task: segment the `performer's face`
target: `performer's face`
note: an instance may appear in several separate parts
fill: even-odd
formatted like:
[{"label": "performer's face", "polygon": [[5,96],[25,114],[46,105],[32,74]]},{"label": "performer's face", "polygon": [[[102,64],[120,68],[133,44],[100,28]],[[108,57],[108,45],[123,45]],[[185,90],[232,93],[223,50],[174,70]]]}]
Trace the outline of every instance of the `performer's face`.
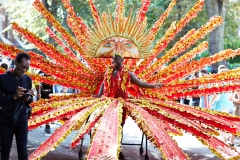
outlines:
[{"label": "performer's face", "polygon": [[113,57],[113,61],[112,61],[114,68],[118,69],[121,68],[123,60],[123,58],[119,57],[121,56],[115,55]]},{"label": "performer's face", "polygon": [[130,40],[126,38],[120,37],[113,37],[103,41],[100,45],[97,50],[96,57],[113,57],[113,53],[116,52],[121,52],[124,56],[126,58],[140,58],[139,50],[138,49],[136,45]]}]

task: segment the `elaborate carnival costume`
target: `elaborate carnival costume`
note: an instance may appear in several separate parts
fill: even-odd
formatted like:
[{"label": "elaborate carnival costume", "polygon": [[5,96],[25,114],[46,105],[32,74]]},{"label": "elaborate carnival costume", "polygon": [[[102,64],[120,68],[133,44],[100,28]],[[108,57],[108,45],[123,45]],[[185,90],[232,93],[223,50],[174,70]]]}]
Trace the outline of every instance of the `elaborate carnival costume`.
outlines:
[{"label": "elaborate carnival costume", "polygon": [[[88,0],[95,23],[92,27],[87,26],[80,17],[75,14],[68,0],[61,0],[69,13],[67,20],[69,26],[75,35],[74,39],[43,6],[38,0],[33,3],[34,5],[62,37],[56,36],[49,27],[47,31],[64,50],[64,54],[14,22],[11,26],[50,58],[55,60],[56,64],[50,62],[34,52],[28,52],[32,61],[31,66],[39,69],[58,78],[44,77],[28,73],[35,80],[51,84],[57,84],[81,90],[81,94],[55,97],[49,100],[41,100],[32,104],[33,110],[33,115],[29,122],[29,129],[33,129],[48,122],[64,119],[65,123],[58,129],[43,143],[32,154],[29,159],[39,159],[58,146],[72,130],[81,128],[70,146],[74,148],[91,128],[95,128],[91,143],[86,155],[85,159],[93,159],[97,157],[107,157],[111,159],[117,159],[120,151],[121,136],[122,106],[126,107],[128,113],[135,121],[148,138],[161,152],[164,159],[188,159],[187,155],[177,146],[176,142],[172,140],[171,135],[182,135],[182,129],[193,134],[217,156],[224,159],[235,159],[240,158],[240,153],[233,147],[227,145],[215,137],[218,133],[217,128],[223,131],[232,133],[240,136],[240,117],[210,110],[190,107],[174,101],[178,98],[207,95],[217,93],[240,90],[240,86],[234,81],[239,81],[240,69],[230,71],[192,80],[180,80],[190,74],[202,69],[206,66],[240,54],[240,50],[225,50],[212,56],[204,58],[198,61],[192,60],[195,56],[208,48],[208,42],[203,42],[196,47],[163,69],[163,65],[186,50],[223,22],[220,16],[214,16],[204,25],[197,30],[192,29],[158,60],[152,64],[153,59],[166,48],[168,44],[185,25],[198,14],[204,4],[204,0],[198,0],[191,10],[178,22],[173,22],[162,38],[158,40],[154,48],[149,48],[160,28],[176,1],[172,1],[168,8],[149,30],[146,27],[146,14],[151,0],[143,0],[142,5],[136,15],[131,12],[125,17],[123,0],[118,0],[115,17],[111,12],[99,14],[92,0]],[[125,55],[125,67],[136,74],[141,79],[150,83],[162,82],[164,86],[159,89],[140,89],[136,86],[129,83],[127,73],[121,80],[121,88],[127,91],[134,98],[128,99],[115,99],[109,91],[104,97],[95,99],[91,96],[97,93],[103,81],[105,81],[105,91],[108,91],[112,69],[107,67],[112,63],[109,59],[100,57],[112,57],[116,38],[124,45],[122,50]],[[13,58],[20,50],[12,46],[0,44],[0,50],[2,54]],[[218,83],[218,87],[213,86],[210,88],[192,89],[196,86],[213,84]],[[69,47],[76,51],[87,64],[86,65],[75,56]],[[94,118],[85,124],[86,119],[91,114]],[[223,81],[233,83],[221,85]],[[137,57],[144,60],[138,62]]]}]

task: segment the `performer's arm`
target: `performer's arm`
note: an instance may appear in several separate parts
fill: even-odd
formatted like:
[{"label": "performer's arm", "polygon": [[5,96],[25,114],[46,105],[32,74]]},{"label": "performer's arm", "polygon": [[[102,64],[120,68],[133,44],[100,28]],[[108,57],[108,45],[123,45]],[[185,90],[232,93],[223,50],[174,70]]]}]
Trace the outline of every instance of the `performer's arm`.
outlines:
[{"label": "performer's arm", "polygon": [[142,81],[137,78],[134,74],[135,73],[129,72],[131,80],[132,83],[140,87],[145,88],[159,88],[163,85],[161,83],[157,84],[150,84]]},{"label": "performer's arm", "polygon": [[103,94],[104,88],[104,84],[103,82],[100,88],[99,92],[97,96],[99,99]]}]

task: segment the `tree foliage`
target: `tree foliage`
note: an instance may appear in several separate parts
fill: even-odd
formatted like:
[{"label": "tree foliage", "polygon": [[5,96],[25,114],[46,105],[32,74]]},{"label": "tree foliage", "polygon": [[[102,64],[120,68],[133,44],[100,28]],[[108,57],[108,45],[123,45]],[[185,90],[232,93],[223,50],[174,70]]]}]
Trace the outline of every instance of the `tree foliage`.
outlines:
[{"label": "tree foliage", "polygon": [[[234,49],[240,48],[240,26],[239,28],[240,20],[240,11],[239,13],[240,7],[240,0],[234,0],[236,1],[232,1],[229,5],[229,8],[226,15],[225,27],[226,25],[224,38],[225,42],[224,45],[225,49],[229,48]],[[236,56],[235,58],[229,60],[230,63],[240,63],[240,56]]]},{"label": "tree foliage", "polygon": [[36,34],[44,39],[46,39],[46,34],[44,29],[43,28],[47,23],[46,21],[36,9],[34,8],[33,7],[29,1],[21,0],[9,0],[7,3],[3,4],[3,6],[6,10],[8,14],[8,18],[12,21],[17,22],[15,23],[21,24],[22,27],[27,28],[32,32]]}]

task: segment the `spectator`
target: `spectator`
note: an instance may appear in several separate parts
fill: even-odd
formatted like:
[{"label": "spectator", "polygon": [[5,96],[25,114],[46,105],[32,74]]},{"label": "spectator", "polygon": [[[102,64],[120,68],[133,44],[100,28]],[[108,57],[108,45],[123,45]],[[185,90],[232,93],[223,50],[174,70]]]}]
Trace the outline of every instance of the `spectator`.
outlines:
[{"label": "spectator", "polygon": [[218,68],[218,73],[225,69],[226,70],[230,69],[228,67],[224,65],[220,65]]},{"label": "spectator", "polygon": [[1,66],[3,68],[7,71],[8,69],[8,64],[4,63],[2,63]]},{"label": "spectator", "polygon": [[[194,106],[199,106],[200,98],[201,97],[192,97],[190,100],[189,105]],[[198,79],[199,77],[199,72],[195,72],[191,79]],[[195,89],[196,89],[196,88],[195,87]]]},{"label": "spectator", "polygon": [[[188,98],[181,98],[180,101],[181,104],[189,105],[190,101],[190,99]],[[191,75],[188,76],[182,79],[185,80],[189,80],[191,77]]]},{"label": "spectator", "polygon": [[[2,63],[1,66],[3,68],[7,71],[8,69],[8,65],[6,63]],[[0,153],[1,151],[1,138],[0,140]],[[1,134],[1,133],[0,132],[0,134]]]},{"label": "spectator", "polygon": [[[234,110],[233,114],[237,116],[240,116],[240,91],[236,91],[238,92],[234,92],[232,96],[229,97],[229,100],[233,102],[233,106]],[[233,146],[234,146],[234,141],[235,137],[233,134],[230,139],[230,145]]]},{"label": "spectator", "polygon": [[[231,93],[221,93],[223,94],[220,94],[216,95],[218,94],[213,95],[211,102],[211,109],[218,110],[216,111],[229,112],[231,110],[233,110],[233,102],[228,100],[231,95]],[[220,67],[219,65],[219,73],[227,71],[227,70],[229,70],[224,67]]]},{"label": "spectator", "polygon": [[[36,86],[38,95],[40,100],[40,98],[45,99],[49,99],[50,97],[49,95],[53,93],[53,86],[45,83],[41,83],[43,84],[38,84],[40,85]],[[45,131],[46,133],[50,133],[51,129],[50,130],[50,125],[48,122],[45,126]],[[42,76],[50,76],[52,75],[45,74],[45,73],[41,71],[40,70],[38,74]]]},{"label": "spectator", "polygon": [[[37,101],[38,99],[36,86],[39,86],[39,82],[35,80],[33,80],[32,83],[32,87],[34,95],[35,95],[33,101]],[[35,69],[31,67],[30,67],[28,72],[32,74],[38,74],[39,70]]]},{"label": "spectator", "polygon": [[1,160],[9,160],[9,157],[11,149],[13,137],[15,134],[19,160],[28,160],[27,146],[28,126],[28,120],[29,114],[31,110],[29,105],[32,101],[32,81],[30,77],[24,73],[29,69],[30,61],[30,56],[25,53],[21,53],[16,56],[15,63],[15,67],[12,72],[8,71],[5,73],[0,75],[0,99],[1,113],[0,117],[1,121],[0,120],[1,140]]},{"label": "spectator", "polygon": [[[200,99],[199,107],[204,108],[210,108],[209,101],[210,103],[211,96],[205,95],[206,96],[201,96]],[[199,76],[202,77],[204,77],[209,75],[209,73],[207,69],[202,69],[200,72]],[[210,86],[200,86],[200,88],[208,87]]]},{"label": "spectator", "polygon": [[[211,102],[211,109],[223,112],[232,113],[233,111],[233,102],[229,100],[229,97],[233,94],[231,93],[220,93],[222,94],[217,94],[213,95]],[[225,142],[229,140],[230,137],[229,134],[225,133],[221,131],[220,130],[221,136],[221,137]],[[222,65],[223,66],[219,66],[218,70],[218,74],[219,73],[223,72],[228,71],[227,67],[226,67]],[[234,144],[230,143],[231,146]]]}]

